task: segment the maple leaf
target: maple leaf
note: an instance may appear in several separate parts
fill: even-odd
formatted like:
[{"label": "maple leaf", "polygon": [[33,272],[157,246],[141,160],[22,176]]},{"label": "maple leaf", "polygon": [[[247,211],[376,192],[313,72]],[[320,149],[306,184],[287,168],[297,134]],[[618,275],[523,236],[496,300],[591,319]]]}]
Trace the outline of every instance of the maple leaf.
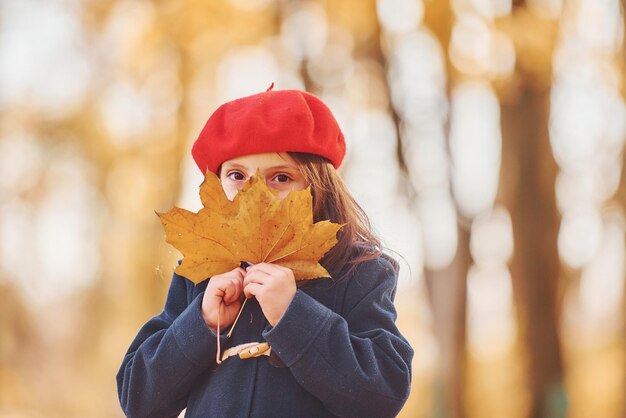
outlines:
[{"label": "maple leaf", "polygon": [[336,235],[342,225],[326,221],[313,223],[311,193],[309,188],[299,191],[291,191],[283,200],[261,179],[258,173],[249,180],[231,201],[226,197],[218,177],[208,171],[200,188],[200,196],[203,207],[196,213],[176,207],[165,213],[157,213],[164,227],[167,241],[180,251],[184,257],[176,272],[197,284],[210,277],[232,270],[245,261],[255,264],[262,262],[274,263],[292,269],[296,281],[329,276],[328,272],[319,264],[319,260],[337,243]]}]

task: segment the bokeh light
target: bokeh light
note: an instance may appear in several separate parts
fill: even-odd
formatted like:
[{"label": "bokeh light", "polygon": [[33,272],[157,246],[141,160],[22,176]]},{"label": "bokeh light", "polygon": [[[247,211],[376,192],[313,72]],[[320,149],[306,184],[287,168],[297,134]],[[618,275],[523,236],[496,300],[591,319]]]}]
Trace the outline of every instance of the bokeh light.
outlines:
[{"label": "bokeh light", "polygon": [[624,3],[617,0],[455,0],[289,1],[251,0],[169,2],[110,0],[96,2],[23,0],[0,2],[0,289],[4,298],[0,308],[0,417],[121,417],[113,376],[130,341],[144,321],[160,311],[179,253],[166,243],[155,211],[164,212],[174,205],[195,211],[201,206],[197,191],[203,177],[188,152],[210,114],[224,101],[273,89],[303,88],[321,97],[337,117],[349,147],[340,173],[391,255],[399,259],[398,325],[415,349],[412,393],[400,417],[531,417],[540,405],[550,418],[623,417],[626,379],[626,274],[624,148],[626,137]]}]

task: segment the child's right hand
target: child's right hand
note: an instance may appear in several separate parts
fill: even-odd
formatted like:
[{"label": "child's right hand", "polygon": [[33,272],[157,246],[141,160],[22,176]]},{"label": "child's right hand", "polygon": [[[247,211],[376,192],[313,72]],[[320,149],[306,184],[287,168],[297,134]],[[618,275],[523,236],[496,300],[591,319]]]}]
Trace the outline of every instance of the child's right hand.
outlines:
[{"label": "child's right hand", "polygon": [[209,281],[206,288],[202,302],[202,317],[209,328],[217,335],[218,311],[220,315],[220,328],[224,329],[233,323],[238,313],[242,303],[241,298],[243,290],[243,279],[246,271],[240,267],[238,267],[228,272],[213,276]]}]

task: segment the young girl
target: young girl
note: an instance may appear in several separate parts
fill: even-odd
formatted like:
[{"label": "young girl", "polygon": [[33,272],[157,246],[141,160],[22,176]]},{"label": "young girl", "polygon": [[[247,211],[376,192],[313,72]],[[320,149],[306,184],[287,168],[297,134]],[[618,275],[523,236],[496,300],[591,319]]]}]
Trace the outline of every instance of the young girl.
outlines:
[{"label": "young girl", "polygon": [[[329,272],[331,277],[296,282],[290,269],[266,262],[216,275],[195,286],[187,279],[174,273],[163,312],[150,320],[142,327],[124,358],[117,379],[120,402],[128,417],[175,417],[186,407],[186,417],[389,417],[398,415],[410,392],[412,349],[395,325],[396,313],[393,303],[397,281],[397,262],[382,253],[379,239],[372,232],[367,217],[348,192],[336,171],[345,155],[344,138],[334,117],[325,104],[311,94],[295,90],[269,91],[235,100],[220,106],[209,119],[192,149],[193,157],[203,173],[210,170],[219,176],[226,194],[231,200],[244,182],[258,171],[282,198],[290,191],[312,187],[314,222],[327,219],[346,225],[338,232],[338,243],[319,261]],[[254,342],[242,355],[223,356],[221,364],[216,363],[217,337],[226,348]],[[233,324],[245,297],[249,298],[230,338],[224,333],[217,335],[218,313],[222,330]]]}]

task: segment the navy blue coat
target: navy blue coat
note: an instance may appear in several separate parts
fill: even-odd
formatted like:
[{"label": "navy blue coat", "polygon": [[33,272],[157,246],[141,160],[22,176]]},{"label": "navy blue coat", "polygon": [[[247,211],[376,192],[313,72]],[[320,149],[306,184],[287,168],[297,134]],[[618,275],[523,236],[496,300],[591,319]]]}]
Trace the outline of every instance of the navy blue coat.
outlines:
[{"label": "navy blue coat", "polygon": [[201,304],[207,281],[197,285],[174,273],[163,312],[151,319],[142,327],[125,356],[117,377],[118,391],[121,404],[128,417],[175,417],[186,407],[186,417],[391,417],[397,415],[407,399],[410,390],[412,349],[395,325],[396,313],[393,303],[397,282],[397,271],[387,258],[381,258],[361,263],[349,276],[311,280],[297,290],[296,295],[278,324],[272,328],[265,319],[256,298],[248,301],[231,338],[221,337],[222,348],[249,342],[268,341],[272,348],[272,357],[263,356],[244,360],[236,356],[216,364],[216,336],[207,326],[201,317]]}]

